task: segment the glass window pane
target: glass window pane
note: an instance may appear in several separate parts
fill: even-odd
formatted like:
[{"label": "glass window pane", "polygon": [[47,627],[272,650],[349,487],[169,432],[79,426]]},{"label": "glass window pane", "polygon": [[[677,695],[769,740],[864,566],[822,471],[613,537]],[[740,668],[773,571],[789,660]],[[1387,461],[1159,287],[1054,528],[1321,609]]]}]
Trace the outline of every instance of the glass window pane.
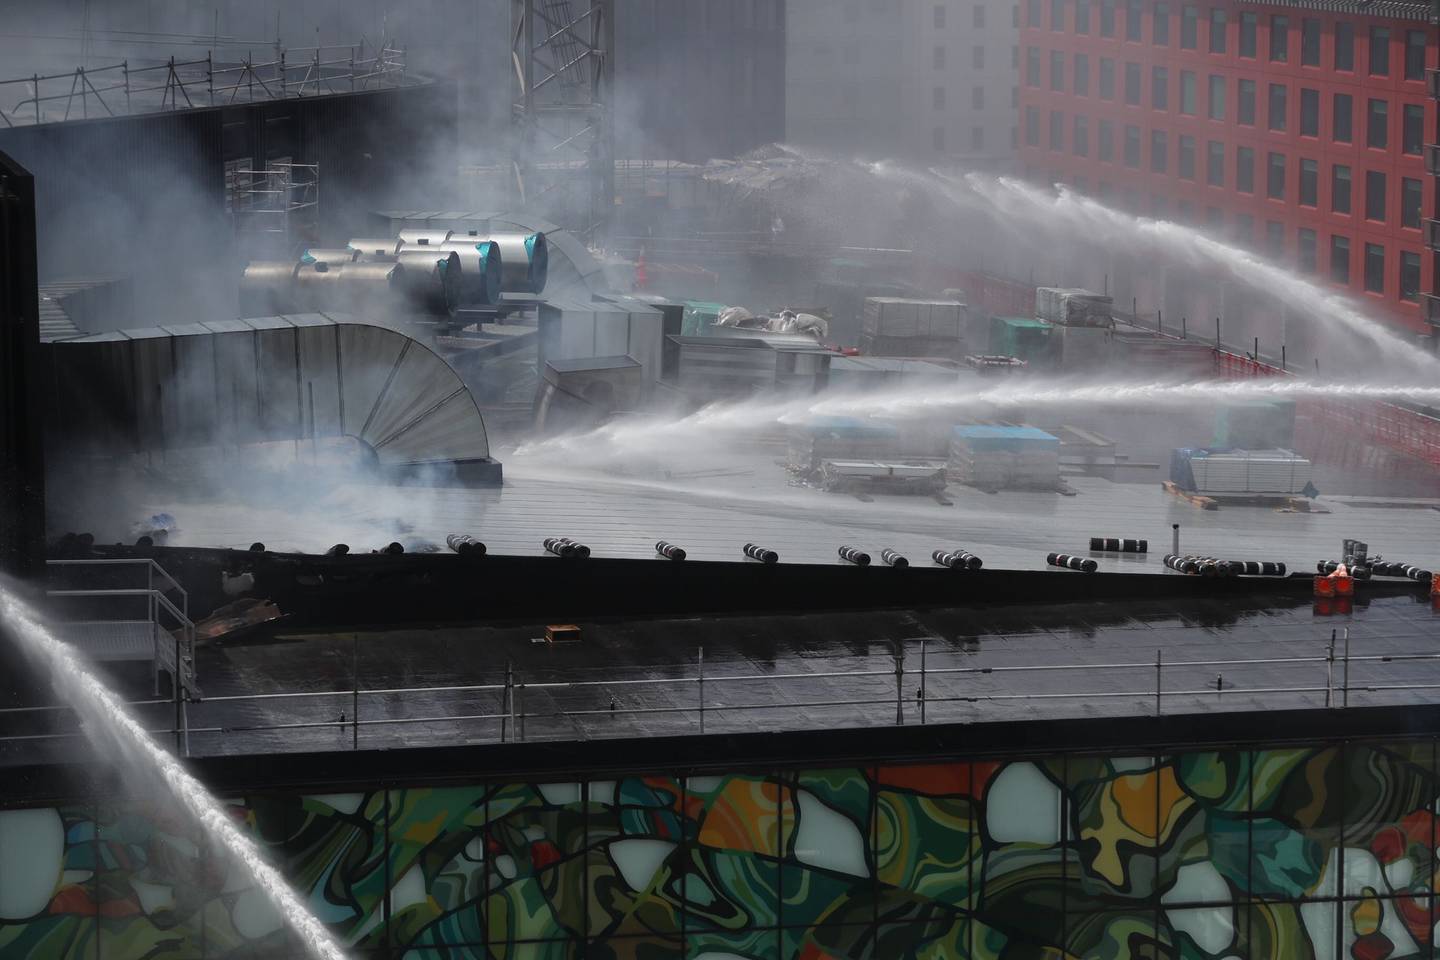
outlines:
[{"label": "glass window pane", "polygon": [[1100,0],[1100,33],[1102,37],[1110,38],[1115,36],[1115,0]]},{"label": "glass window pane", "polygon": [[[1051,0],[1050,21],[1050,29],[1053,31],[1062,32],[1065,28],[1065,0]],[[943,8],[937,6],[937,17]],[[943,27],[943,23],[937,25]]]},{"label": "glass window pane", "polygon": [[1366,219],[1379,222],[1384,222],[1386,218],[1386,175],[1383,171],[1367,170],[1366,175]]},{"label": "glass window pane", "polygon": [[1074,118],[1074,129],[1072,139],[1072,149],[1075,155],[1083,157],[1088,156],[1088,125],[1087,118],[1077,114]]},{"label": "glass window pane", "polygon": [[1126,19],[1126,39],[1132,41],[1140,41],[1142,36],[1142,17],[1141,0],[1127,0]]},{"label": "glass window pane", "polygon": [[1222,142],[1212,140],[1207,142],[1207,184],[1214,186],[1224,186],[1224,168],[1225,146]]},{"label": "glass window pane", "polygon": [[1209,49],[1210,53],[1226,53],[1226,11],[1221,8],[1211,8],[1210,15]]},{"label": "glass window pane", "polygon": [[1318,161],[1311,159],[1301,158],[1300,163],[1299,203],[1304,206],[1315,207],[1318,203]]},{"label": "glass window pane", "polygon": [[1369,27],[1369,74],[1373,76],[1388,76],[1390,72],[1389,63],[1390,29],[1386,27],[1373,26]]},{"label": "glass window pane", "polygon": [[686,911],[686,936],[732,937],[727,915],[741,917],[746,928],[776,927],[779,920],[779,858],[794,847],[796,820],[795,789],[783,786],[773,778],[757,774],[734,774],[686,778],[687,810],[693,810],[698,826],[685,865],[684,890],[704,891],[703,898],[712,901],[712,909]]},{"label": "glass window pane", "polygon": [[1268,89],[1268,112],[1267,121],[1268,129],[1275,131],[1283,131],[1287,129],[1288,88],[1284,84],[1270,83]]},{"label": "glass window pane", "polygon": [[1225,94],[1226,90],[1225,77],[1218,75],[1210,75],[1208,79],[1208,117],[1213,120],[1224,120],[1226,111],[1225,106]]},{"label": "glass window pane", "polygon": [[1196,98],[1196,75],[1191,71],[1181,71],[1180,78],[1181,83],[1180,112],[1187,115],[1194,115],[1197,109]]},{"label": "glass window pane", "polygon": [[1371,99],[1367,103],[1367,147],[1383,149],[1388,146],[1388,102],[1382,99]]},{"label": "glass window pane", "polygon": [[1182,7],[1181,44],[1182,49],[1196,49],[1198,45],[1198,7],[1188,4]]},{"label": "glass window pane", "polygon": [[1065,70],[1063,52],[1057,50],[1050,52],[1050,90],[1058,92],[1063,91]]},{"label": "glass window pane", "polygon": [[1269,45],[1269,59],[1273,62],[1286,62],[1288,58],[1288,27],[1289,17],[1280,15],[1271,15],[1270,20]]},{"label": "glass window pane", "polygon": [[1350,281],[1350,243],[1348,238],[1336,235],[1331,237],[1330,260],[1330,274],[1331,280],[1337,283],[1348,285]]},{"label": "glass window pane", "polygon": [[1336,142],[1348,143],[1352,142],[1353,134],[1352,130],[1353,120],[1353,96],[1348,94],[1335,94],[1333,104],[1332,136]]},{"label": "glass window pane", "polygon": [[1124,133],[1124,165],[1133,168],[1139,168],[1141,148],[1140,133],[1139,127],[1132,125],[1126,125]]},{"label": "glass window pane", "polygon": [[1126,62],[1125,67],[1125,102],[1130,105],[1140,105],[1141,99],[1141,68],[1139,64]]},{"label": "glass window pane", "polygon": [[1242,57],[1253,58],[1257,57],[1257,32],[1258,18],[1256,14],[1247,12],[1241,12],[1240,19],[1239,55]]},{"label": "glass window pane", "polygon": [[1308,66],[1320,66],[1320,39],[1321,29],[1319,19],[1303,18],[1301,25],[1302,29],[1301,42],[1301,64]]},{"label": "glass window pane", "polygon": [[1400,255],[1399,290],[1400,299],[1411,302],[1418,302],[1420,289],[1421,277],[1420,254],[1408,251],[1402,251]]},{"label": "glass window pane", "polygon": [[1423,187],[1421,180],[1410,178],[1402,178],[1402,199],[1401,218],[1402,226],[1410,228],[1419,229],[1421,225],[1421,218]]},{"label": "glass window pane", "polygon": [[1319,111],[1320,96],[1318,90],[1305,88],[1301,90],[1300,105],[1301,116],[1300,125],[1301,136],[1319,137]]},{"label": "glass window pane", "polygon": [[1344,21],[1340,21],[1335,24],[1334,34],[1335,38],[1335,47],[1334,64],[1336,69],[1342,71],[1354,71],[1354,24]]},{"label": "glass window pane", "polygon": [[1076,33],[1083,35],[1089,33],[1090,27],[1090,0],[1076,0],[1075,17],[1075,27]]},{"label": "glass window pane", "polygon": [[1314,230],[1306,228],[1300,228],[1297,232],[1297,267],[1304,273],[1314,273],[1317,268],[1317,238]]},{"label": "glass window pane", "polygon": [[1115,77],[1114,72],[1114,61],[1109,58],[1101,58],[1099,74],[1099,95],[1102,99],[1113,100],[1114,96]]},{"label": "glass window pane", "polygon": [[1425,117],[1425,109],[1422,105],[1414,104],[1404,104],[1403,112],[1402,149],[1406,155],[1419,155],[1423,152]]},{"label": "glass window pane", "polygon": [[1237,118],[1239,123],[1247,125],[1254,125],[1256,117],[1256,81],[1248,79],[1239,79],[1237,89],[1238,97]]},{"label": "glass window pane", "polygon": [[1151,105],[1154,110],[1168,110],[1168,73],[1165,67],[1152,67]]},{"label": "glass window pane", "polygon": [[1193,180],[1196,175],[1196,143],[1193,136],[1181,134],[1178,139],[1178,173],[1181,178]]},{"label": "glass window pane", "polygon": [[1334,212],[1347,214],[1351,212],[1351,171],[1349,166],[1336,164],[1332,167],[1331,208]]},{"label": "glass window pane", "polygon": [[1026,142],[1028,146],[1039,146],[1040,110],[1033,106],[1026,106]]},{"label": "glass window pane", "polygon": [[1405,80],[1424,80],[1426,44],[1426,33],[1421,30],[1407,30],[1405,34],[1405,59],[1404,74]]},{"label": "glass window pane", "polygon": [[1098,140],[1097,153],[1098,159],[1102,161],[1113,161],[1113,126],[1111,121],[1106,119],[1100,119],[1097,125],[1097,136]]},{"label": "glass window pane", "polygon": [[1284,199],[1285,189],[1285,158],[1283,154],[1272,152],[1268,154],[1267,181],[1267,196],[1274,199]]},{"label": "glass window pane", "polygon": [[1165,131],[1155,129],[1151,134],[1151,159],[1150,168],[1152,172],[1165,173],[1167,169],[1167,135]]},{"label": "glass window pane", "polygon": [[1074,55],[1073,73],[1074,71],[1073,89],[1075,94],[1083,96],[1089,93],[1088,74],[1088,56],[1082,53]]},{"label": "glass window pane", "polygon": [[1169,16],[1168,5],[1162,0],[1157,0],[1154,6],[1152,36],[1153,43],[1157,45],[1169,45]]},{"label": "glass window pane", "polygon": [[1237,147],[1236,156],[1236,189],[1243,193],[1254,193],[1254,166],[1255,154],[1252,147]]},{"label": "glass window pane", "polygon": [[1379,244],[1365,243],[1364,248],[1364,287],[1367,292],[1384,293],[1385,259],[1384,247]]},{"label": "glass window pane", "polygon": [[1049,150],[1058,151],[1063,149],[1063,113],[1056,111],[1051,111],[1049,115]]}]

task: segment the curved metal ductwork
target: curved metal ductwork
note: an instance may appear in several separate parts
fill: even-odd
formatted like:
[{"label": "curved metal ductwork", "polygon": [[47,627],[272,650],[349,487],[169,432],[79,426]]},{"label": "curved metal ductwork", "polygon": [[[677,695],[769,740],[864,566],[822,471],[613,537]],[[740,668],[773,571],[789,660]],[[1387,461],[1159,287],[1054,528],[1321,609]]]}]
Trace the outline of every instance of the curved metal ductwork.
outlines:
[{"label": "curved metal ductwork", "polygon": [[469,466],[461,475],[493,480],[499,469],[489,458],[488,437],[480,411],[458,374],[427,346],[396,330],[353,319],[311,314],[112,332],[49,344],[53,388],[51,425],[56,444],[75,456],[121,456],[200,447],[228,447],[332,437],[354,437],[372,449],[381,467],[410,469],[439,464]]}]

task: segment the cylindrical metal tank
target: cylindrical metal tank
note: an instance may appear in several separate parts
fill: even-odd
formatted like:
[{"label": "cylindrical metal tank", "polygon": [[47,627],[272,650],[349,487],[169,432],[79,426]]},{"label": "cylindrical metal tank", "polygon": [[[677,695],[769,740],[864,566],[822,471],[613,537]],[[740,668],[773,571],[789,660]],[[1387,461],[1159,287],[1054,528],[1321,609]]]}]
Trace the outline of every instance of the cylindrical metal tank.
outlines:
[{"label": "cylindrical metal tank", "polygon": [[239,307],[242,315],[251,317],[272,316],[291,312],[295,294],[295,277],[301,265],[288,261],[254,261],[247,265],[242,274],[239,292]]},{"label": "cylindrical metal tank", "polygon": [[452,231],[446,230],[416,229],[409,229],[400,231],[399,236],[400,241],[408,246],[415,245],[424,245],[435,246],[448,242],[452,237]]},{"label": "cylindrical metal tank", "polygon": [[402,294],[409,295],[409,289],[405,282],[406,269],[398,263],[358,262],[335,266],[322,262],[301,265],[296,272],[294,301],[296,310],[324,312],[337,310],[368,314],[396,309]]},{"label": "cylindrical metal tank", "polygon": [[462,299],[463,270],[459,254],[453,251],[427,251],[422,248],[411,248],[407,246],[395,258],[397,263],[404,268],[404,284],[411,301],[435,316],[453,316]]},{"label": "cylindrical metal tank", "polygon": [[403,244],[400,240],[393,238],[358,238],[349,240],[347,245],[348,249],[354,250],[363,256],[385,255],[392,256],[398,253]]},{"label": "cylindrical metal tank", "polygon": [[490,240],[498,246],[501,259],[503,292],[539,294],[545,289],[548,273],[548,247],[544,233],[517,232],[485,234],[481,231],[452,234],[451,243]]},{"label": "cylindrical metal tank", "polygon": [[[502,286],[503,261],[498,245],[492,241],[465,237],[451,240],[434,248],[439,251],[458,253],[462,269],[462,302],[467,305],[490,305],[499,303]],[[412,253],[429,249],[425,247],[412,246],[403,248]]]},{"label": "cylindrical metal tank", "polygon": [[324,262],[332,266],[338,266],[353,262],[359,257],[359,251],[349,248],[332,249],[328,248],[310,248],[305,251],[301,258],[301,263],[307,263]]}]

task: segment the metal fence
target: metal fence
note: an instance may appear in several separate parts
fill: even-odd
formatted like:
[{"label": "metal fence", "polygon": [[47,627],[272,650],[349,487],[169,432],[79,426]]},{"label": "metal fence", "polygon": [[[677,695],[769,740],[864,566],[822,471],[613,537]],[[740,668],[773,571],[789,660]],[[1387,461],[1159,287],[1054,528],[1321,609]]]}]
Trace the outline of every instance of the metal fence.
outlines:
[{"label": "metal fence", "polygon": [[132,65],[128,59],[113,65],[94,68],[78,67],[70,72],[0,80],[0,124],[12,127],[90,118],[112,117],[403,86],[407,83],[405,49],[383,42],[374,48],[364,44],[276,50],[270,59],[256,60],[249,51],[238,61],[218,61],[210,51],[203,59],[179,60],[173,57],[164,62]]},{"label": "metal fence", "polygon": [[[1440,671],[1417,677],[1416,665],[1440,659],[1437,653],[1354,654],[1346,628],[1312,655],[1247,658],[1168,659],[1160,649],[1153,658],[1066,664],[981,664],[956,644],[920,639],[896,643],[891,654],[858,669],[841,664],[808,671],[741,673],[707,670],[702,648],[692,663],[665,676],[581,678],[525,673],[508,663],[502,682],[398,687],[365,687],[356,640],[350,688],[317,691],[289,690],[184,700],[156,699],[131,703],[147,722],[176,704],[173,725],[150,728],[153,735],[174,738],[177,751],[190,755],[192,739],[210,746],[197,754],[347,749],[431,742],[491,742],[604,739],[656,732],[671,734],[732,732],[748,729],[802,729],[983,721],[994,716],[1001,705],[1073,702],[1092,712],[1099,703],[1114,703],[1113,716],[1156,716],[1213,709],[1241,709],[1304,707],[1337,709],[1440,689]],[[68,720],[69,706],[0,709],[0,746],[69,740],[82,735]],[[994,681],[1044,675],[1063,674],[1065,683],[1027,691],[1015,685],[995,689]],[[1257,668],[1278,668],[1287,679],[1282,684],[1251,680]],[[785,698],[766,697],[764,685],[784,684]],[[1352,667],[1365,669],[1365,679],[1352,681]],[[1135,676],[1134,683],[1116,681],[1117,676]]]}]

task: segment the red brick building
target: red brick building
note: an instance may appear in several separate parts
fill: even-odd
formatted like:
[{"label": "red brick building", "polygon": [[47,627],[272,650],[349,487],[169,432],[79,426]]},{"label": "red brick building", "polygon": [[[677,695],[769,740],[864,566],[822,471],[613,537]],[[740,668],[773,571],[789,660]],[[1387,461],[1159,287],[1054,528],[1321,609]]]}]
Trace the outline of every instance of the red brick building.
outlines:
[{"label": "red brick building", "polygon": [[1266,4],[1229,0],[1023,0],[1020,40],[1019,146],[1022,166],[1031,177],[1069,184],[1132,212],[1189,223],[1256,249],[1368,301],[1406,331],[1430,333],[1429,316],[1440,322],[1434,255],[1426,245],[1436,213],[1435,174],[1440,168],[1433,99],[1437,51],[1429,3],[1320,0]]}]

